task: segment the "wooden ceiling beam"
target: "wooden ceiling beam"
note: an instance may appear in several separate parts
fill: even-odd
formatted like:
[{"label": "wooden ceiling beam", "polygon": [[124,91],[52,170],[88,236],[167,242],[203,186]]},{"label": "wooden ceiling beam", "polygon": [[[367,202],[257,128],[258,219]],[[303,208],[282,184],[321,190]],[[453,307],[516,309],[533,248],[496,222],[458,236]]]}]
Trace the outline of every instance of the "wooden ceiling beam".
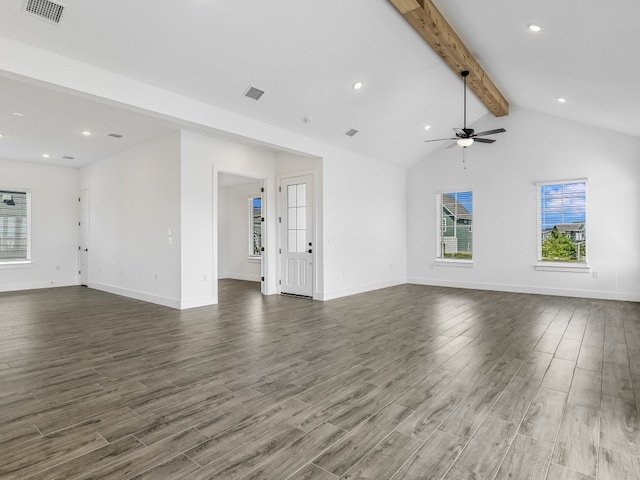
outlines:
[{"label": "wooden ceiling beam", "polygon": [[470,89],[493,114],[497,117],[508,115],[510,105],[446,20],[430,0],[388,0],[411,25],[417,32],[444,60],[459,76],[461,71],[468,70],[470,73],[467,79],[467,84]]}]

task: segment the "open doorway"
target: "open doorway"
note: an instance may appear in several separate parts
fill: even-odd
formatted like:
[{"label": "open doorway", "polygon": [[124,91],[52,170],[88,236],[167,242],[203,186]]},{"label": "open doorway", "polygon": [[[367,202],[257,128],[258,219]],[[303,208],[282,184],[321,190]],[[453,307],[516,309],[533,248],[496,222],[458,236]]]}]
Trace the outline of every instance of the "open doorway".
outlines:
[{"label": "open doorway", "polygon": [[246,282],[242,288],[247,289],[253,289],[252,283],[257,291],[264,293],[264,268],[265,234],[264,195],[263,180],[251,177],[224,172],[218,172],[218,282],[225,281],[225,290],[239,281]]}]

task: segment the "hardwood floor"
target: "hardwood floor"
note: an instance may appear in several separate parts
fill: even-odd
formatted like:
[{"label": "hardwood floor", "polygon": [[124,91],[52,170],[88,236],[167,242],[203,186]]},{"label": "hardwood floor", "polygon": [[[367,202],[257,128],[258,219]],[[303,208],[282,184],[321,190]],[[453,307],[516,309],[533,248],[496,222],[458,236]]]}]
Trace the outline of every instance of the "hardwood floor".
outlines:
[{"label": "hardwood floor", "polygon": [[179,311],[80,287],[0,294],[0,479],[239,479],[246,480],[467,479],[614,480],[640,477],[640,304],[405,285],[327,302],[279,296],[262,297],[255,283],[221,281],[219,306]]}]

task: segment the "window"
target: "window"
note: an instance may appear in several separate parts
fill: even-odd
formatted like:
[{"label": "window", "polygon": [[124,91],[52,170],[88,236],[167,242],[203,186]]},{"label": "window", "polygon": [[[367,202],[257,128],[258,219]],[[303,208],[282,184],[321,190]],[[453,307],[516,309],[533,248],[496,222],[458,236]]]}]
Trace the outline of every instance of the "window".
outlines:
[{"label": "window", "polygon": [[586,233],[587,219],[586,210],[587,180],[582,180],[548,183],[542,183],[538,185],[539,198],[538,207],[538,260],[542,262],[554,262],[584,264],[587,260],[587,239]]},{"label": "window", "polygon": [[24,262],[30,260],[30,192],[22,191],[16,191],[0,190],[0,263],[19,262]]},{"label": "window", "polygon": [[249,257],[261,257],[262,251],[262,201],[261,197],[250,197],[248,203],[249,235],[249,240],[248,251]]},{"label": "window", "polygon": [[472,260],[472,225],[473,221],[472,217],[473,207],[472,203],[473,196],[471,191],[437,194],[438,213],[440,229],[438,230],[437,249],[437,259],[449,259]]},{"label": "window", "polygon": [[307,195],[306,189],[307,185],[304,183],[298,184],[288,185],[287,190],[287,253],[300,253],[307,252],[307,207],[306,203]]}]

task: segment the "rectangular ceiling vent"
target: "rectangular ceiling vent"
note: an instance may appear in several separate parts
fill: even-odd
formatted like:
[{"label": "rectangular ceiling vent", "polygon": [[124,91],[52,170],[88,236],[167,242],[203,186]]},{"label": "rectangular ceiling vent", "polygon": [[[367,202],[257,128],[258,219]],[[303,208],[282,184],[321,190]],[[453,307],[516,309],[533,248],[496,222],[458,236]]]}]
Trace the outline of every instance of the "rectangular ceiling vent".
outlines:
[{"label": "rectangular ceiling vent", "polygon": [[356,128],[352,128],[346,132],[345,135],[350,137],[354,137],[358,132],[359,134],[359,130],[355,129]]},{"label": "rectangular ceiling vent", "polygon": [[75,158],[76,157],[66,155],[62,157],[62,159],[69,160],[74,160]]},{"label": "rectangular ceiling vent", "polygon": [[51,23],[58,25],[60,24],[64,16],[66,5],[49,0],[25,0],[24,6],[24,11],[28,14],[32,15]]},{"label": "rectangular ceiling vent", "polygon": [[256,100],[256,101],[260,99],[261,97],[265,92],[253,86],[251,86],[245,91],[244,95],[245,97],[250,98]]},{"label": "rectangular ceiling vent", "polygon": [[123,136],[123,135],[115,133],[109,133],[107,136],[115,138],[122,138]]}]

